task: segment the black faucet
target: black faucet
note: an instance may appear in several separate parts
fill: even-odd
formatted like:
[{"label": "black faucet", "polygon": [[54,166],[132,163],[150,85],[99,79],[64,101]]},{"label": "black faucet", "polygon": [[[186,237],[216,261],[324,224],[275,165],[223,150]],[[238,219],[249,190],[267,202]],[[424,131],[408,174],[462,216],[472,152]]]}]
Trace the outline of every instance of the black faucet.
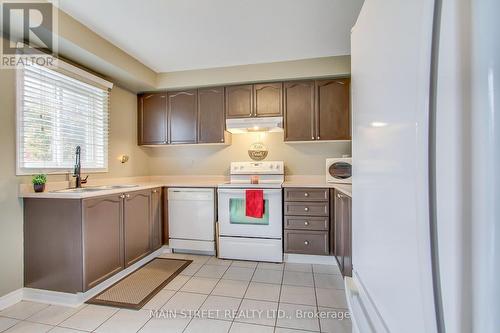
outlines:
[{"label": "black faucet", "polygon": [[83,179],[81,179],[81,163],[80,159],[81,151],[81,147],[77,145],[75,155],[76,153],[76,160],[74,170],[73,177],[76,177],[76,188],[81,188],[81,185],[87,183],[88,176]]}]

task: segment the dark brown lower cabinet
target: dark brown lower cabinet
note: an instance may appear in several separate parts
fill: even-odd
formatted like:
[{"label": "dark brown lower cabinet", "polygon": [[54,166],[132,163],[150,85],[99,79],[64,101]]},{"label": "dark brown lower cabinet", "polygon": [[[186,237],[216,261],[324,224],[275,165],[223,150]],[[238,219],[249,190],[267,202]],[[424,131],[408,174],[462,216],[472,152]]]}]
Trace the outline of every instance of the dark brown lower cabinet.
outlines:
[{"label": "dark brown lower cabinet", "polygon": [[24,283],[25,287],[73,293],[84,292],[94,287],[108,278],[149,254],[161,246],[162,202],[162,190],[158,188],[84,199],[50,199],[28,198],[24,199],[24,266],[25,270]]},{"label": "dark brown lower cabinet", "polygon": [[284,193],[284,253],[319,255],[329,255],[330,251],[329,232],[329,189],[296,188],[285,188]]},{"label": "dark brown lower cabinet", "polygon": [[127,267],[138,261],[150,253],[151,245],[150,227],[151,207],[151,190],[144,190],[125,194],[123,219],[124,235],[124,245],[125,267]]},{"label": "dark brown lower cabinet", "polygon": [[104,197],[93,199],[83,200],[83,244],[84,254],[83,273],[85,290],[90,289],[124,268],[123,255],[123,230],[122,223],[123,201],[118,195]]},{"label": "dark brown lower cabinet", "polygon": [[336,190],[332,190],[333,195],[332,197],[334,209],[334,217],[333,221],[335,242],[334,247],[334,254],[338,263],[341,272],[343,276],[352,276],[352,221],[351,217],[352,201],[350,197]]},{"label": "dark brown lower cabinet", "polygon": [[151,235],[151,239],[150,243],[152,252],[162,246],[162,213],[163,215],[162,208],[162,188],[156,188],[151,190]]}]

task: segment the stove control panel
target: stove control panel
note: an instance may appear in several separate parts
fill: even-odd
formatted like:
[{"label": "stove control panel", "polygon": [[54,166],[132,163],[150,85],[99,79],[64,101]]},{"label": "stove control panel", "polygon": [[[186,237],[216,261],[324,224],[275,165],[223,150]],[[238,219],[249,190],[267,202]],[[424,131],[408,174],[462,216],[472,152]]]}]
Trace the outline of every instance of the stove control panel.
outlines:
[{"label": "stove control panel", "polygon": [[231,162],[231,169],[230,174],[273,174],[284,175],[284,161],[263,161],[261,162]]}]

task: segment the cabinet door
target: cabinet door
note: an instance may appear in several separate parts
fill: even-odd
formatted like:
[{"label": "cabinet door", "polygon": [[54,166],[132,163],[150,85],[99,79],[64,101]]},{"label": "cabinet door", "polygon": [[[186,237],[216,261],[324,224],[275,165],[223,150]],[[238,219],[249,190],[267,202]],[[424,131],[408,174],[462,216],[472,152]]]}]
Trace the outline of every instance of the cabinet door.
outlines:
[{"label": "cabinet door", "polygon": [[282,116],[282,102],[283,98],[282,93],[282,83],[280,82],[278,83],[272,83],[254,84],[254,108],[255,110],[254,115],[259,117],[276,116]]},{"label": "cabinet door", "polygon": [[253,110],[253,85],[239,85],[237,86],[229,86],[225,88],[226,102],[226,118],[239,118],[250,117],[254,115]]},{"label": "cabinet door", "polygon": [[316,140],[351,140],[350,120],[349,85],[349,79],[337,79],[335,80],[326,80],[316,81]]},{"label": "cabinet door", "polygon": [[169,143],[173,144],[188,143],[196,143],[197,131],[197,90],[190,90],[186,91],[168,92],[168,107],[170,135]]},{"label": "cabinet door", "polygon": [[344,207],[342,198],[336,189],[334,192],[334,235],[335,239],[334,246],[334,254],[338,262],[340,271],[343,272],[344,262],[343,258],[344,254],[344,237],[342,236],[344,231],[343,229],[344,223],[343,224],[344,212]]},{"label": "cabinet door", "polygon": [[166,95],[162,93],[157,93],[153,94],[145,94],[138,97],[138,144],[140,145],[167,144],[167,118]]},{"label": "cabinet door", "polygon": [[83,225],[84,277],[84,290],[90,289],[106,279],[124,268],[123,245],[122,210],[123,201],[118,195],[114,195],[92,199],[83,200]]},{"label": "cabinet door", "polygon": [[127,267],[146,256],[150,253],[150,242],[151,194],[150,190],[125,193],[123,222],[124,228],[124,245],[125,267]]},{"label": "cabinet door", "polygon": [[351,202],[351,198],[344,195],[343,200],[343,207],[344,205],[343,214],[343,226],[344,233],[343,235],[344,241],[343,248],[344,246],[343,267],[343,276],[352,276],[352,235]]},{"label": "cabinet door", "polygon": [[315,140],[315,133],[314,129],[315,125],[314,118],[314,81],[298,81],[294,82],[286,82],[284,86],[284,137],[285,141],[308,141]]},{"label": "cabinet door", "polygon": [[162,243],[162,233],[161,229],[162,219],[162,203],[161,192],[162,194],[161,188],[156,188],[151,190],[151,250],[153,251],[161,247]]},{"label": "cabinet door", "polygon": [[219,143],[224,142],[224,132],[225,128],[224,117],[224,87],[218,87],[214,88],[206,88],[198,90],[198,143]]}]

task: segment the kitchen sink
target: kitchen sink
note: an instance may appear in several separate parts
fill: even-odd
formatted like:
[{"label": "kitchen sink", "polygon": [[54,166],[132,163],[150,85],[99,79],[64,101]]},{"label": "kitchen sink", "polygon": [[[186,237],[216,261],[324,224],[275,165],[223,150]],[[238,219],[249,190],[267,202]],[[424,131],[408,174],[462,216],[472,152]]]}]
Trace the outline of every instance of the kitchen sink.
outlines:
[{"label": "kitchen sink", "polygon": [[59,190],[54,191],[52,192],[61,193],[77,193],[92,192],[104,190],[104,189],[92,187],[88,187],[86,188],[74,188]]},{"label": "kitchen sink", "polygon": [[93,192],[106,190],[121,189],[126,189],[131,188],[138,187],[138,185],[132,185],[126,184],[124,185],[111,185],[97,186],[93,186],[78,188],[74,188],[59,190],[54,191],[52,192],[63,193],[78,193]]}]

